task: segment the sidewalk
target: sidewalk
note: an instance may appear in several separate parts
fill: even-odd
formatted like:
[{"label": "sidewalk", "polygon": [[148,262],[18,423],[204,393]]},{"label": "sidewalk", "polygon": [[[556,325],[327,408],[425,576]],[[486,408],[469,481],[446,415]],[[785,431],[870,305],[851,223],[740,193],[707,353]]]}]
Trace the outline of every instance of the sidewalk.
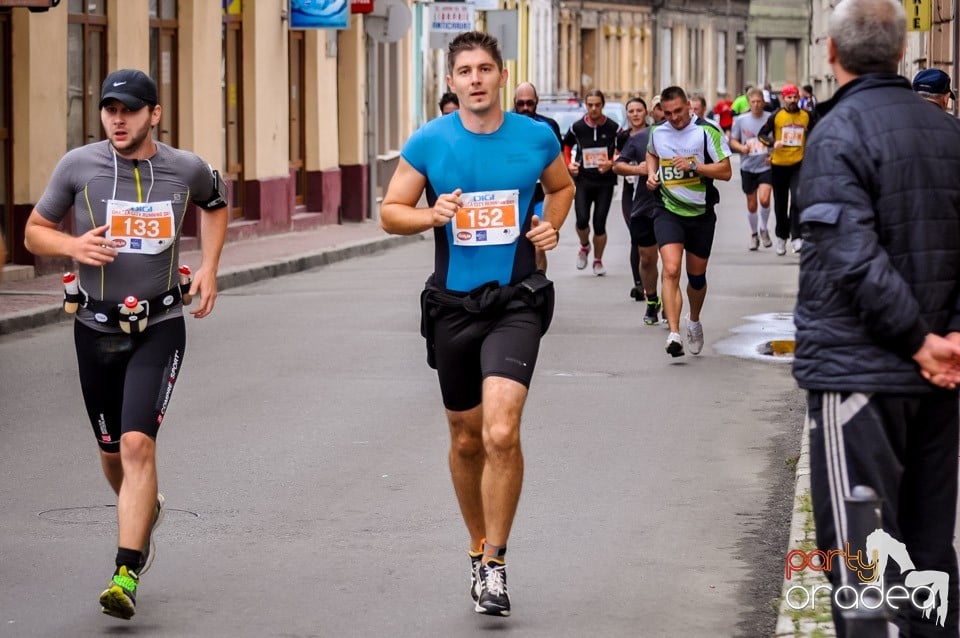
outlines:
[{"label": "sidewalk", "polygon": [[[405,243],[422,240],[425,236],[391,236],[386,234],[375,221],[325,226],[314,229],[260,237],[227,243],[224,247],[219,269],[218,287],[220,291],[265,279],[293,273],[382,250]],[[61,308],[63,291],[60,273],[34,278],[4,281],[0,285],[0,335],[11,333],[71,319]],[[180,262],[196,270],[201,261],[200,250],[191,250],[180,253]]]}]

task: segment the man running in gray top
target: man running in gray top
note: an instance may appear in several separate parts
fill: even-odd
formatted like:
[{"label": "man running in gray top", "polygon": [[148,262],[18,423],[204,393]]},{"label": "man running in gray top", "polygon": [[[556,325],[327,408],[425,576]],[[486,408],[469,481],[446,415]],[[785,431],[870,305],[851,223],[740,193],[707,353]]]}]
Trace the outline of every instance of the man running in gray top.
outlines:
[{"label": "man running in gray top", "polygon": [[[770,113],[763,110],[764,105],[763,90],[752,87],[747,93],[750,111],[735,118],[729,143],[731,150],[743,154],[740,167],[742,188],[747,200],[747,216],[751,231],[749,250],[756,251],[762,241],[764,247],[770,247],[772,243],[768,231],[768,224],[772,186],[772,174],[767,147],[760,142],[757,136],[762,127],[770,117]],[[758,229],[757,212],[758,208],[758,198],[760,216]]]},{"label": "man running in gray top", "polygon": [[[188,293],[200,298],[193,315],[200,319],[212,313],[217,295],[216,276],[227,225],[225,188],[216,171],[195,155],[154,141],[151,133],[162,117],[155,82],[139,70],[122,70],[109,74],[103,84],[100,103],[101,121],[108,139],[72,150],[58,163],[49,185],[27,221],[24,245],[35,255],[71,257],[79,263],[80,294],[66,299],[81,306],[73,326],[83,399],[99,446],[102,470],[117,496],[118,546],[114,576],[99,598],[103,613],[126,620],[134,616],[138,581],[153,559],[151,536],[163,513],[163,497],[157,492],[156,437],[183,361],[185,332],[178,275],[179,244],[183,221],[190,201],[207,211],[200,216],[202,260]],[[142,304],[134,322],[120,313],[125,299],[132,296]],[[71,209],[75,236],[57,230]]]}]

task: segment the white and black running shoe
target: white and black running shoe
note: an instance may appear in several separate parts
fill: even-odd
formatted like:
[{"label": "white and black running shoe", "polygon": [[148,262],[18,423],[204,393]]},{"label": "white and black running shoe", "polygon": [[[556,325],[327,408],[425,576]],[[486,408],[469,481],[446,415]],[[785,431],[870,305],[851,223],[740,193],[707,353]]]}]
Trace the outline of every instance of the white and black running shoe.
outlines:
[{"label": "white and black running shoe", "polygon": [[471,554],[470,556],[471,564],[471,596],[474,602],[479,600],[481,589],[481,571],[483,554],[481,553],[475,556]]},{"label": "white and black running shoe", "polygon": [[504,564],[491,562],[481,566],[480,572],[481,582],[479,598],[476,605],[475,611],[482,614],[505,617],[510,615],[511,608],[506,581],[506,568]]}]

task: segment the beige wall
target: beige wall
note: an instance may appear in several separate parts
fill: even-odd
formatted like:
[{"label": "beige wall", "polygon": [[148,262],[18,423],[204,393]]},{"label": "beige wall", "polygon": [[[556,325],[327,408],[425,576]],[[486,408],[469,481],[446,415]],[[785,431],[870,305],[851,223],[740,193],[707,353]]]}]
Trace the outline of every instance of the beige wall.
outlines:
[{"label": "beige wall", "polygon": [[245,3],[243,8],[244,156],[244,180],[252,180],[289,176],[289,100],[287,23],[280,19],[283,0],[258,0]]},{"label": "beige wall", "polygon": [[[225,158],[221,77],[222,39],[221,30],[222,17],[220,4],[206,0],[180,0],[178,16],[180,25],[179,40],[179,104],[174,106],[179,109],[179,146],[197,154],[220,170],[224,168]],[[168,108],[174,105],[163,105]]]},{"label": "beige wall", "polygon": [[108,72],[121,68],[134,68],[149,72],[149,0],[107,0],[107,12],[109,23],[107,38]]},{"label": "beige wall", "polygon": [[54,61],[67,59],[67,11],[51,11],[44,13],[30,13],[24,10],[12,11],[12,85],[17,88],[13,92],[13,159],[14,203],[34,203],[39,199],[57,163],[66,150],[67,130],[67,66]]},{"label": "beige wall", "polygon": [[306,165],[307,171],[327,170],[337,168],[339,164],[339,145],[337,83],[337,57],[327,55],[328,40],[332,40],[336,44],[337,35],[334,31],[314,29],[307,31],[305,40],[306,58],[304,97],[305,103]]},{"label": "beige wall", "polygon": [[364,124],[366,120],[365,98],[366,86],[366,67],[365,36],[359,16],[352,15],[348,29],[340,31],[338,41],[340,64],[338,71],[338,118],[340,135],[339,144],[340,164],[349,166],[366,164],[366,153],[364,133]]}]

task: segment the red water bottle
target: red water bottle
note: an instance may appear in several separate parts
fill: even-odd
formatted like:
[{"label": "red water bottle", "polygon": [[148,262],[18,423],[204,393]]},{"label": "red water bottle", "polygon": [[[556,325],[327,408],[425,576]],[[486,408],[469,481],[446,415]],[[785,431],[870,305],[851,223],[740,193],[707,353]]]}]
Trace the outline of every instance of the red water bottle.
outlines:
[{"label": "red water bottle", "polygon": [[192,296],[189,292],[189,287],[192,281],[192,276],[191,269],[186,265],[181,265],[179,268],[179,283],[181,288],[182,302],[184,306],[189,305],[192,301]]},{"label": "red water bottle", "polygon": [[72,272],[68,272],[63,275],[63,284],[65,293],[65,297],[63,305],[64,311],[69,314],[75,314],[79,308],[79,303],[75,301],[71,301],[70,298],[79,295],[79,287],[76,275]]},{"label": "red water bottle", "polygon": [[127,296],[119,311],[121,316],[119,323],[122,331],[129,334],[138,334],[144,332],[147,326],[147,319],[144,306],[135,296]]}]

